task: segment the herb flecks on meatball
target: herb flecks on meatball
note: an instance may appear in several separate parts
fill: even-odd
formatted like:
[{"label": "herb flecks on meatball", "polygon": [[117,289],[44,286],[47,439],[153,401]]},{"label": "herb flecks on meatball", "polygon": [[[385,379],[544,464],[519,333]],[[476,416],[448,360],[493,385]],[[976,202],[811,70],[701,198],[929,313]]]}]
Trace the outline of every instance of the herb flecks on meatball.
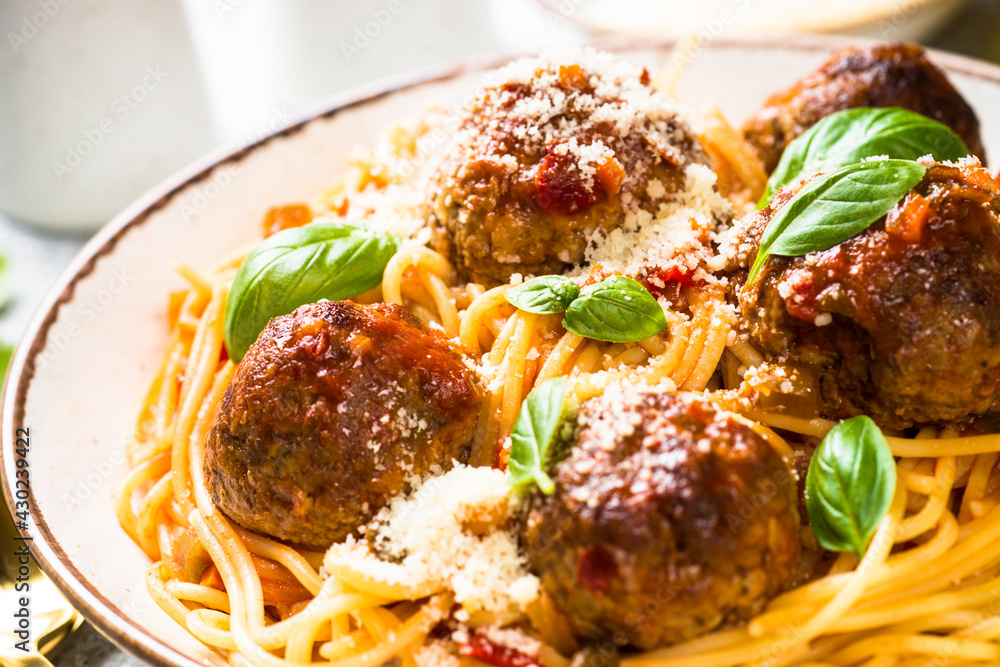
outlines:
[{"label": "herb flecks on meatball", "polygon": [[609,54],[584,49],[559,57],[520,59],[494,73],[499,83],[482,88],[462,109],[459,129],[432,177],[430,215],[434,247],[452,259],[462,277],[489,285],[506,283],[512,274],[536,275],[560,273],[581,262],[590,239],[621,227],[635,227],[658,211],[660,204],[671,201],[683,186],[684,166],[707,160],[691,129],[680,119],[670,99],[652,89],[647,71]]},{"label": "herb flecks on meatball", "polygon": [[703,399],[629,388],[612,390],[583,404],[571,455],[556,467],[554,494],[539,496],[524,525],[523,538],[529,562],[549,594],[579,636],[649,649],[696,637],[726,624],[744,622],[793,581],[799,560],[796,482],[788,465],[775,449],[740,420]]},{"label": "herb flecks on meatball", "polygon": [[939,68],[930,62],[924,49],[914,44],[886,44],[864,49],[849,47],[837,53],[819,68],[787,89],[771,96],[760,110],[746,122],[743,128],[744,137],[755,147],[768,173],[776,167],[785,148],[790,142],[827,115],[847,109],[861,107],[899,107],[924,115],[949,127],[963,140],[970,153],[985,160],[977,116]]},{"label": "herb flecks on meatball", "polygon": [[292,314],[272,319],[240,364],[217,411],[207,445],[205,467],[209,490],[220,509],[245,528],[315,549],[325,549],[368,521],[395,496],[407,490],[410,480],[469,459],[481,395],[459,351],[441,335],[422,326],[404,307],[388,304],[364,306],[348,302],[321,302],[299,307]]},{"label": "herb flecks on meatball", "polygon": [[884,428],[901,429],[917,424],[956,423],[993,410],[1000,395],[1000,203],[996,183],[973,157],[954,165],[930,163],[924,179],[883,218],[850,240],[823,251],[792,258],[770,256],[755,284],[745,284],[747,266],[753,263],[762,231],[793,194],[781,190],[767,208],[738,224],[736,250],[730,267],[738,270],[733,288],[751,341],[774,363],[817,370],[822,415],[838,419],[866,413]]}]

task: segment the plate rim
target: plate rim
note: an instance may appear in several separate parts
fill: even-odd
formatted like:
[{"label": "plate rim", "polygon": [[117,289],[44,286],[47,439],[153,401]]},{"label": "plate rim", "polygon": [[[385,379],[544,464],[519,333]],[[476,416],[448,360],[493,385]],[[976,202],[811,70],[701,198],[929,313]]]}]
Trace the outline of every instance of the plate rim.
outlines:
[{"label": "plate rim", "polygon": [[[217,169],[238,163],[269,143],[295,135],[315,121],[332,118],[344,111],[369,104],[401,91],[446,80],[504,63],[522,53],[476,55],[449,63],[426,67],[379,79],[329,97],[306,108],[288,124],[250,143],[224,146],[197,159],[142,195],[97,232],[83,247],[49,289],[31,319],[14,353],[0,397],[0,484],[8,508],[13,508],[10,477],[14,471],[7,452],[13,450],[15,429],[24,416],[26,399],[35,373],[35,360],[41,352],[62,306],[72,300],[77,283],[91,274],[100,258],[112,252],[120,240],[190,187],[211,178]],[[181,652],[145,630],[88,581],[67,556],[42,515],[32,512],[33,530],[18,531],[25,538],[38,565],[64,595],[98,631],[130,654],[157,667],[194,667],[205,664]],[[814,52],[827,52],[848,46],[871,45],[880,41],[839,36],[802,34],[720,39],[710,42],[708,49],[800,50]],[[948,71],[988,81],[1000,86],[1000,65],[938,50],[928,49],[935,63]],[[678,40],[626,37],[590,39],[587,45],[610,50],[670,49]]]}]

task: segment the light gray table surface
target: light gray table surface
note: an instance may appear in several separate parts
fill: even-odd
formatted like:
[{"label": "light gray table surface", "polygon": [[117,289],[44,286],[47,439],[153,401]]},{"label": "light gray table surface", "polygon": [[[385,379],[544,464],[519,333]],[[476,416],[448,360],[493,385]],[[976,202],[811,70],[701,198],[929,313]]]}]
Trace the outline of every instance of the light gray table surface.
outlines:
[{"label": "light gray table surface", "polygon": [[[51,285],[87,240],[86,236],[63,235],[36,231],[0,213],[0,247],[9,259],[9,269],[6,277],[13,301],[0,317],[0,340],[16,341],[25,329],[31,316]],[[1000,63],[1000,0],[974,0],[965,11],[935,39],[930,42],[930,46]],[[143,664],[119,650],[88,625],[84,625],[65,644],[53,661],[56,666],[93,667],[133,667]],[[487,40],[482,50],[493,50],[502,45]],[[386,73],[405,67],[386,67]]]}]

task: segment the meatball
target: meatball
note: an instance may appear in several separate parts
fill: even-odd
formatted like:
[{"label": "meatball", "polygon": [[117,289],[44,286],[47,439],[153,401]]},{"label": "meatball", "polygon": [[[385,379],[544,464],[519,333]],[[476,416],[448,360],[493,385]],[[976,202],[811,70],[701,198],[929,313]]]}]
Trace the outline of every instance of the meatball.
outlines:
[{"label": "meatball", "polygon": [[707,160],[695,136],[673,109],[670,99],[653,91],[645,69],[618,60],[615,56],[590,50],[576,53],[572,59],[521,59],[496,73],[503,83],[482,89],[462,110],[458,132],[432,174],[430,217],[435,249],[449,257],[463,278],[489,285],[507,283],[512,274],[538,275],[562,272],[584,260],[588,241],[597,235],[650,218],[683,187],[685,164]]},{"label": "meatball", "polygon": [[995,182],[973,157],[956,165],[932,164],[921,182],[885,217],[855,237],[829,249],[799,257],[769,257],[755,283],[745,285],[746,269],[755,259],[761,234],[774,215],[793,195],[782,189],[769,206],[746,221],[733,264],[742,268],[736,283],[740,311],[752,341],[768,359],[817,372],[821,414],[834,419],[867,413],[883,428],[902,429],[916,424],[951,423],[992,410],[1000,394],[1000,202]]},{"label": "meatball", "polygon": [[774,448],[734,415],[720,411],[705,399],[624,388],[584,402],[571,455],[556,467],[554,494],[539,497],[527,516],[522,533],[528,559],[544,587],[579,636],[647,649],[690,639],[726,624],[744,621],[761,610],[764,604],[794,581],[799,560],[796,482],[788,465]]},{"label": "meatball", "polygon": [[207,443],[205,470],[209,489],[217,506],[243,527],[313,549],[326,549],[367,521],[394,496],[408,489],[409,480],[469,458],[480,405],[480,393],[460,353],[442,336],[423,327],[405,308],[390,304],[363,306],[348,302],[321,302],[297,308],[291,315],[273,318],[243,359],[220,404]]},{"label": "meatball", "polygon": [[847,48],[837,53],[816,71],[802,79],[789,88],[770,97],[759,111],[746,122],[743,128],[744,137],[755,147],[768,172],[774,171],[787,144],[827,115],[854,107],[901,107],[934,119],[951,128],[963,141],[972,154],[986,160],[979,130],[979,122],[974,112],[941,71],[928,59],[924,50],[915,44],[887,44],[865,49]]}]

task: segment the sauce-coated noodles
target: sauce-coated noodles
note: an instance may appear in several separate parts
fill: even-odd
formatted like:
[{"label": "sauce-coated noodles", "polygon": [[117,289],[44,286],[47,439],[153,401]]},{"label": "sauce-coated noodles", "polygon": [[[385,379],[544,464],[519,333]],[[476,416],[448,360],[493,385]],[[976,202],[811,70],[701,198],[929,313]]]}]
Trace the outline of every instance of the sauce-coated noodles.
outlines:
[{"label": "sauce-coated noodles", "polygon": [[[162,609],[200,641],[227,654],[231,665],[314,665],[377,667],[397,658],[404,667],[434,663],[426,651],[441,624],[456,613],[456,593],[444,579],[408,582],[302,549],[245,530],[216,508],[205,478],[206,442],[219,404],[236,370],[223,345],[227,294],[249,249],[244,247],[204,274],[186,266],[178,269],[191,286],[170,298],[170,333],[162,361],[140,410],[135,441],[128,452],[131,469],[115,505],[122,527],[153,561],[146,578],[148,592]],[[967,435],[924,428],[915,438],[888,437],[898,475],[895,496],[862,560],[845,553],[827,562],[820,576],[805,576],[799,585],[774,598],[744,626],[724,628],[670,647],[622,656],[622,667],[860,666],[1000,664],[1000,518],[1000,435]],[[512,285],[492,287],[463,282],[448,257],[410,240],[388,262],[380,286],[355,298],[360,303],[390,302],[405,306],[416,318],[463,346],[475,364],[485,394],[475,436],[478,459],[469,464],[506,468],[510,436],[525,398],[534,387],[556,377],[569,377],[570,392],[581,402],[619,383],[644,384],[666,391],[703,393],[722,408],[736,413],[787,459],[831,430],[834,422],[763,409],[739,396],[744,369],[760,366],[764,358],[742,335],[722,281],[693,281],[678,288],[672,300],[661,299],[668,325],[662,333],[634,343],[603,343],[564,330],[559,316],[518,311],[503,295]],[[714,161],[718,187],[737,210],[751,209],[764,186],[767,174],[736,132],[714,111],[705,122],[701,141]],[[507,622],[534,640],[532,660],[543,667],[568,667],[580,645],[544,593]],[[372,158],[356,162],[351,176],[312,210],[343,210],[342,199],[392,183]],[[823,555],[810,530],[803,528],[803,548],[818,567]],[[474,630],[500,621],[488,613],[466,622]],[[452,657],[465,667],[484,664],[471,656]],[[416,140],[403,134],[401,144],[412,154]]]}]

